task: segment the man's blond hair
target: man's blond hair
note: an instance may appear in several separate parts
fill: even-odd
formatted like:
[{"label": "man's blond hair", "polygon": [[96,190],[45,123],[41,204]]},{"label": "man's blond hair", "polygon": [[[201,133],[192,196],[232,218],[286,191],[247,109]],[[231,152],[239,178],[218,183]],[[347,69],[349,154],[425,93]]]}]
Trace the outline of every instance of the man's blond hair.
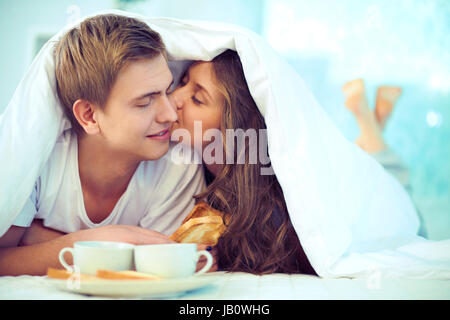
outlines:
[{"label": "man's blond hair", "polygon": [[72,110],[74,102],[79,99],[83,99],[103,109],[120,70],[127,62],[143,58],[153,58],[161,54],[166,57],[165,47],[159,34],[151,29],[147,24],[136,19],[112,14],[94,16],[85,20],[78,26],[66,33],[56,44],[54,53],[55,57],[57,90],[58,96],[66,114],[70,120],[77,134],[84,131],[75,117]]}]

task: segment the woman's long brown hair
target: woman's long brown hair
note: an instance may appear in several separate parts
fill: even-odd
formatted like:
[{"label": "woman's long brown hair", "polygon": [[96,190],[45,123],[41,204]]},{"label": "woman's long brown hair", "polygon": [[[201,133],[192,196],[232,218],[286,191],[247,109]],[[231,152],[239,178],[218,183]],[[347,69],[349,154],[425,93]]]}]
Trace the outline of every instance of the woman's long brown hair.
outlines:
[{"label": "woman's long brown hair", "polygon": [[[246,139],[245,146],[243,150],[234,150],[234,160],[246,151],[244,164],[225,164],[203,193],[196,195],[196,199],[205,201],[218,210],[228,213],[230,217],[227,223],[227,229],[218,242],[219,266],[221,270],[249,272],[256,274],[264,274],[277,272],[290,273],[303,273],[314,274],[314,270],[309,263],[291,223],[281,187],[277,180],[275,175],[261,175],[262,164],[258,161],[254,164],[249,164],[249,139]],[[221,122],[221,129],[224,143],[226,139],[226,129],[257,129],[266,129],[265,121],[258,109],[249,91],[239,57],[235,51],[227,50],[212,60],[217,85],[225,99]],[[227,149],[225,144],[224,149],[225,155]]]}]

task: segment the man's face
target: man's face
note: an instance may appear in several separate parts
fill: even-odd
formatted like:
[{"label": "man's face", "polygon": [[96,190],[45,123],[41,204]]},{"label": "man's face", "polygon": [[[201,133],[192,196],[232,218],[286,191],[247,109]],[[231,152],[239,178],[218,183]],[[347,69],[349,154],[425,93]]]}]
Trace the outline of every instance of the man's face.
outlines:
[{"label": "man's face", "polygon": [[169,128],[177,118],[175,109],[169,101],[167,95],[173,81],[173,77],[163,56],[150,59],[142,59],[130,62],[122,68],[112,88],[104,110],[97,110],[96,115],[100,129],[100,133],[106,141],[108,147],[133,161],[154,160],[160,158],[168,151],[170,138]]}]

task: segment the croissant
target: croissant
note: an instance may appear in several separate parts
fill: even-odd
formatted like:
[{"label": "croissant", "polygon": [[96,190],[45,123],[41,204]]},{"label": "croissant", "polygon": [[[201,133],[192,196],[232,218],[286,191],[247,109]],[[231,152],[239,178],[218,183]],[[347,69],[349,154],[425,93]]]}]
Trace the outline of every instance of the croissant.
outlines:
[{"label": "croissant", "polygon": [[220,237],[226,229],[224,221],[228,216],[222,212],[212,208],[204,202],[199,202],[193,209],[184,220],[182,224],[169,238],[174,241],[181,243],[194,243],[212,246],[216,245]]}]

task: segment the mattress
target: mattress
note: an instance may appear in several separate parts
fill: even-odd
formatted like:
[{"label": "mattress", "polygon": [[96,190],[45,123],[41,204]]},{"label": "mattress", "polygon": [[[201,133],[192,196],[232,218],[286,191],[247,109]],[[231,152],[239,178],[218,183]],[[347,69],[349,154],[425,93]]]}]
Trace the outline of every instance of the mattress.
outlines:
[{"label": "mattress", "polygon": [[[209,273],[217,279],[213,283],[195,290],[182,293],[167,299],[198,300],[307,300],[317,299],[321,300],[348,299],[366,300],[391,299],[409,300],[450,299],[450,280],[422,280],[365,278],[351,279],[347,278],[331,279],[324,279],[316,276],[304,275],[273,274],[260,276],[237,272],[230,273],[222,272]],[[82,299],[112,299],[103,297],[83,295],[59,290],[46,277],[34,276],[25,276],[13,277],[5,276],[0,278],[0,299],[6,300],[25,299],[56,300],[71,299],[75,300]]]}]

